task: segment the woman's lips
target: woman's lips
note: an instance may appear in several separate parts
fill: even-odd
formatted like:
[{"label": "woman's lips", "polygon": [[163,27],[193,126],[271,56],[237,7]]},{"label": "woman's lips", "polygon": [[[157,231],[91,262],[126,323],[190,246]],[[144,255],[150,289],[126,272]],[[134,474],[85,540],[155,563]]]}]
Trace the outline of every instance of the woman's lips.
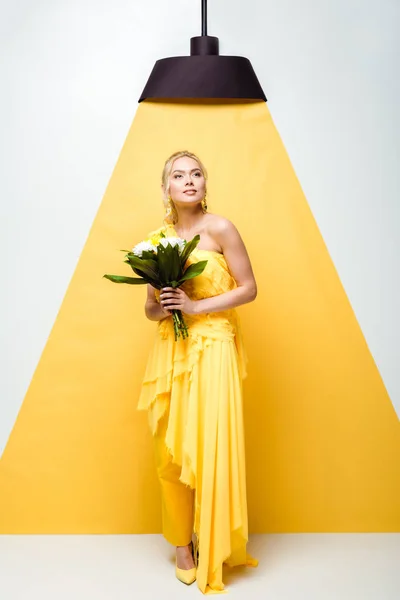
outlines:
[{"label": "woman's lips", "polygon": [[196,193],[198,192],[195,190],[187,190],[183,193],[192,195]]}]

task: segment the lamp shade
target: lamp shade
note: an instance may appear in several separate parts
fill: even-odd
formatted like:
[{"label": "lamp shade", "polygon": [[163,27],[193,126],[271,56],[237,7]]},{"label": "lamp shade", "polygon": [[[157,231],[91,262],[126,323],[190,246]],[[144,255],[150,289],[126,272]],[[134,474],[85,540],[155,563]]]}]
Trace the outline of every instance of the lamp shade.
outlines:
[{"label": "lamp shade", "polygon": [[211,36],[198,36],[191,39],[191,56],[173,57],[161,59],[156,62],[139,100],[162,98],[218,98],[267,100],[252,66],[247,58],[239,56],[220,56],[218,38]]}]

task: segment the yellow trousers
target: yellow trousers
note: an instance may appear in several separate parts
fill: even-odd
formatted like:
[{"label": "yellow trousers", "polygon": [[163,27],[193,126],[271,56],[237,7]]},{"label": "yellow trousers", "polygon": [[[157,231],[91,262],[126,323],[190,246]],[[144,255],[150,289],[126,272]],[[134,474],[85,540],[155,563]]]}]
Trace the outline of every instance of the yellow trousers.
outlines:
[{"label": "yellow trousers", "polygon": [[168,423],[169,414],[168,410],[159,423],[157,433],[154,437],[155,453],[157,472],[160,484],[162,501],[162,520],[163,534],[167,541],[175,546],[181,546],[188,545],[191,541],[193,530],[194,508],[194,498],[195,490],[184,484],[179,479],[181,471],[181,467],[172,462],[165,443],[165,435]]}]

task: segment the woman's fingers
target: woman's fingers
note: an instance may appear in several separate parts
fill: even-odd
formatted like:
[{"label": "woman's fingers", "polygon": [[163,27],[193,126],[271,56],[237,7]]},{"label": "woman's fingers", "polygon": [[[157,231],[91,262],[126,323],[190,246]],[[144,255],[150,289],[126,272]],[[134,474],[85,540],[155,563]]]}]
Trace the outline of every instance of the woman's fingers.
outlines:
[{"label": "woman's fingers", "polygon": [[171,298],[163,301],[163,305],[171,309],[171,307],[177,307],[174,305],[179,305],[179,307],[181,306],[182,302],[182,300],[178,298]]},{"label": "woman's fingers", "polygon": [[174,308],[179,305],[179,308],[182,304],[182,301],[181,301],[177,299],[172,299],[164,301],[163,300],[162,305],[166,308],[171,309],[172,306]]},{"label": "woman's fingers", "polygon": [[178,288],[167,287],[162,289],[160,295],[160,301],[163,307],[171,311],[175,309],[178,310],[183,308],[185,299],[185,293]]},{"label": "woman's fingers", "polygon": [[169,289],[172,291],[162,292],[161,291],[160,298],[162,298],[164,300],[168,298],[177,298],[181,297],[182,294],[181,293],[178,289],[168,288]]}]

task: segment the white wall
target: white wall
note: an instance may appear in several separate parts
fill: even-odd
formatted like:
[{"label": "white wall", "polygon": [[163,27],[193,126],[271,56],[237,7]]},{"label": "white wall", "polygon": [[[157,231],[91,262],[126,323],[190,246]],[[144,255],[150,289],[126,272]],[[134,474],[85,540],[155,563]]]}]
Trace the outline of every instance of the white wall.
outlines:
[{"label": "white wall", "polygon": [[[0,373],[0,454],[4,447],[64,295],[137,107],[137,101],[157,58],[189,54],[189,37],[200,34],[200,0],[109,1],[91,0],[1,0],[0,7],[0,123],[1,228],[0,247],[2,266]],[[399,83],[398,72],[400,8],[399,0],[278,0],[209,0],[209,34],[219,36],[221,53],[243,55],[250,59],[269,100],[269,107],[394,405],[400,415],[399,322],[399,230],[400,148]]]}]

